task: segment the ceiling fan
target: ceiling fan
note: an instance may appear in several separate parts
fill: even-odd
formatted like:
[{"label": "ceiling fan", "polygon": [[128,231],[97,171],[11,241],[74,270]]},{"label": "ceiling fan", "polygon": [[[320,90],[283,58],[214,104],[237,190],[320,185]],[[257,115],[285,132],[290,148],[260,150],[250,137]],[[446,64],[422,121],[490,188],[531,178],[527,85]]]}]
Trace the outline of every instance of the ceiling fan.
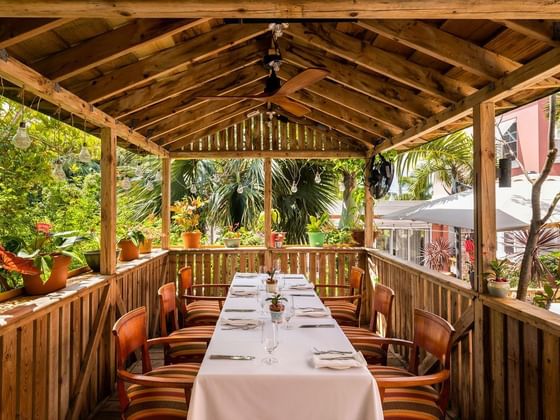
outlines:
[{"label": "ceiling fan", "polygon": [[281,84],[280,80],[276,74],[282,63],[282,59],[277,40],[282,34],[282,29],[287,27],[288,24],[273,23],[268,26],[272,32],[272,46],[263,60],[263,64],[270,73],[266,81],[264,92],[258,95],[236,96],[201,96],[200,99],[217,100],[245,99],[259,101],[268,104],[275,104],[294,116],[301,117],[311,112],[309,108],[288,98],[289,95],[323,79],[330,73],[327,70],[318,68],[308,68],[292,78]]}]

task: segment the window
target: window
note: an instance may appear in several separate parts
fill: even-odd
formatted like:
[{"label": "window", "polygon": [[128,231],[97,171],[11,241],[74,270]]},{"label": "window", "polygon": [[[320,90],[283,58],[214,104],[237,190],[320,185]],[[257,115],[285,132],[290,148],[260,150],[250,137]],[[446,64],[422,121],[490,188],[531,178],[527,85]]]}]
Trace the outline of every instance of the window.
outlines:
[{"label": "window", "polygon": [[510,119],[512,120],[503,121],[496,125],[495,133],[496,139],[496,152],[498,158],[510,158],[512,161],[512,167],[519,167],[515,160],[518,155],[518,138],[517,123],[516,119]]}]

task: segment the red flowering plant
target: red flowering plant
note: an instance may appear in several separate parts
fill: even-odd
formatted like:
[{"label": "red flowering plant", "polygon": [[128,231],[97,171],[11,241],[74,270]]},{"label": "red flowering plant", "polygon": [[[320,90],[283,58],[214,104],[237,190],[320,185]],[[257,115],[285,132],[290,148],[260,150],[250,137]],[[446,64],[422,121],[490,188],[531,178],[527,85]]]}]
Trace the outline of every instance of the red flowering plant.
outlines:
[{"label": "red flowering plant", "polygon": [[1,252],[2,256],[2,261],[7,261],[0,268],[8,271],[17,272],[21,274],[40,274],[43,281],[48,280],[53,264],[53,257],[57,255],[65,255],[81,261],[81,257],[72,251],[72,247],[87,238],[83,236],[77,235],[75,231],[55,232],[51,232],[52,226],[44,222],[40,222],[35,225],[31,240],[26,241],[20,237],[12,236],[2,239],[3,247]]}]

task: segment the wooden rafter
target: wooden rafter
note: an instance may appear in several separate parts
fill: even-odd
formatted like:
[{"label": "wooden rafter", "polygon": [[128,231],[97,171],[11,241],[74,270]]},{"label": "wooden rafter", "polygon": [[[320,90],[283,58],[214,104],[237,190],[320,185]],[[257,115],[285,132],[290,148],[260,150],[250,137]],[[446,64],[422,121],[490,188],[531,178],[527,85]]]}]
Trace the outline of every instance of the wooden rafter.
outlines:
[{"label": "wooden rafter", "polygon": [[54,3],[41,0],[3,0],[0,4],[0,16],[27,17],[78,17],[87,16],[105,18],[140,17],[152,18],[193,17],[238,18],[320,18],[324,19],[341,18],[398,18],[443,19],[447,18],[464,19],[523,19],[530,15],[537,19],[560,19],[560,3],[544,0],[497,0],[490,2],[481,2],[477,0],[418,0],[391,2],[380,0],[357,1],[353,0],[336,0],[318,1],[284,0],[279,2],[246,1],[234,2],[227,0],[202,1],[152,0],[91,0],[86,2],[78,0],[67,0]]},{"label": "wooden rafter", "polygon": [[497,22],[516,32],[520,33],[530,38],[543,42],[556,48],[560,47],[560,40],[558,34],[560,23],[555,21],[533,20],[497,20]]},{"label": "wooden rafter", "polygon": [[8,48],[16,44],[20,43],[44,33],[55,29],[72,21],[73,19],[68,18],[60,19],[37,19],[15,18],[9,19],[0,19],[0,49]]},{"label": "wooden rafter", "polygon": [[160,77],[167,75],[182,68],[193,62],[200,61],[258,36],[268,30],[265,24],[255,25],[225,25],[205,34],[200,35],[132,64],[124,66],[98,78],[87,82],[69,86],[79,96],[92,103],[96,103]]},{"label": "wooden rafter", "polygon": [[52,80],[60,82],[81,73],[125,55],[145,45],[174,35],[208,21],[207,19],[167,20],[150,19],[146,20],[137,20],[115,29],[101,34],[50,56],[32,65],[36,70]]},{"label": "wooden rafter", "polygon": [[242,151],[187,151],[171,152],[170,157],[177,159],[242,159],[272,158],[279,159],[336,159],[363,158],[365,155],[364,151],[356,150],[320,150],[316,151],[310,150],[272,150],[266,151],[248,150]]}]

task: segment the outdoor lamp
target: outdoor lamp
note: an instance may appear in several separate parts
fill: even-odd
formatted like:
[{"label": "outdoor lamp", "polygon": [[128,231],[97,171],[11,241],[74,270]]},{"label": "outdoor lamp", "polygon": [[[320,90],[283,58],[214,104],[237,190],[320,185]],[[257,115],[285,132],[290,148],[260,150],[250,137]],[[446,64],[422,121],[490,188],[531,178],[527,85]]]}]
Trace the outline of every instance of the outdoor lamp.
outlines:
[{"label": "outdoor lamp", "polygon": [[83,143],[83,144],[80,151],[78,156],[78,160],[83,163],[90,163],[91,161],[91,155],[86,145],[86,143]]},{"label": "outdoor lamp", "polygon": [[130,180],[126,175],[121,182],[121,188],[126,191],[130,190],[131,186],[131,184]]},{"label": "outdoor lamp", "polygon": [[52,173],[53,177],[61,181],[66,179],[66,175],[63,169],[62,161],[58,160],[53,163]]},{"label": "outdoor lamp", "polygon": [[28,134],[25,121],[21,121],[16,133],[13,137],[13,143],[15,147],[22,150],[26,150],[30,146],[32,141]]}]

